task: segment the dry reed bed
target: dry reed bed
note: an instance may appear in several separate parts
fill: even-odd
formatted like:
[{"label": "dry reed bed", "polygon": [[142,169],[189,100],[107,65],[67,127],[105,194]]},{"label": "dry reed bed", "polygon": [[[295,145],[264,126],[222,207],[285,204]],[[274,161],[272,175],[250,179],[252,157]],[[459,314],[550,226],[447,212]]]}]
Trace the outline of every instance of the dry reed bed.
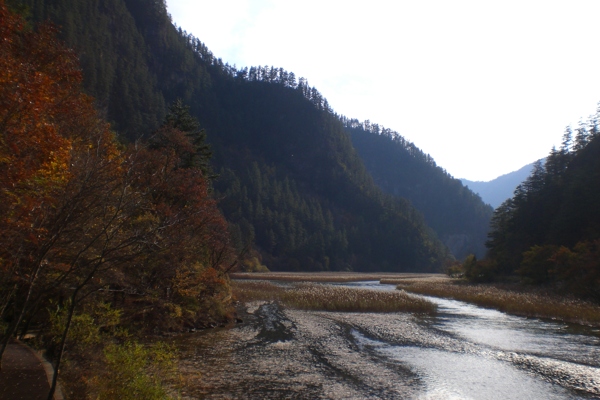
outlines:
[{"label": "dry reed bed", "polygon": [[458,300],[463,301],[517,315],[532,317],[552,319],[593,326],[600,326],[600,306],[592,303],[547,294],[515,291],[488,285],[481,285],[436,281],[398,280],[389,283],[398,284],[398,288],[414,293]]},{"label": "dry reed bed", "polygon": [[318,311],[355,312],[404,312],[432,314],[436,312],[436,304],[400,291],[381,291],[365,289],[341,287],[329,285],[305,283],[296,284],[286,287],[263,281],[234,281],[233,286],[236,297],[243,302],[262,300],[277,301],[283,305],[291,308]]},{"label": "dry reed bed", "polygon": [[438,274],[416,273],[367,273],[345,272],[270,272],[253,273],[239,272],[230,274],[231,279],[248,280],[267,280],[297,282],[352,282],[376,280],[377,281],[385,280],[410,279],[427,279],[431,277],[439,277],[449,279],[444,275]]}]

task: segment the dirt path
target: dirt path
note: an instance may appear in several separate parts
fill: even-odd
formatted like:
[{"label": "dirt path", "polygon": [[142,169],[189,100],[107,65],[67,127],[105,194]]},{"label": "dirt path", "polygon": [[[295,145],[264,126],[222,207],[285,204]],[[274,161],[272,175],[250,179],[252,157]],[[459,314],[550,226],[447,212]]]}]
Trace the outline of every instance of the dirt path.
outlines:
[{"label": "dirt path", "polygon": [[[0,373],[0,400],[46,400],[50,389],[49,378],[51,371],[47,371],[47,366],[45,367],[42,360],[29,348],[19,342],[14,342],[9,344],[5,352]],[[62,400],[62,395],[58,394],[53,397],[57,400]]]}]

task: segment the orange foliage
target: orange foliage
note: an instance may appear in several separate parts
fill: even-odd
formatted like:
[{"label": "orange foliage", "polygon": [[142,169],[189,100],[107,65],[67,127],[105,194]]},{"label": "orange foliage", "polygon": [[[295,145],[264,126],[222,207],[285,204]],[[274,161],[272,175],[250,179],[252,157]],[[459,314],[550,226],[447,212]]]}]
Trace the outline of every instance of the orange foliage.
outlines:
[{"label": "orange foliage", "polygon": [[76,60],[72,53],[61,46],[54,37],[54,28],[44,25],[37,33],[24,31],[21,21],[7,11],[6,7],[2,5],[0,11],[0,129],[2,136],[0,143],[0,177],[4,196],[12,194],[27,185],[34,185],[34,190],[39,190],[39,179],[61,179],[67,172],[70,141],[61,131],[85,101],[78,91],[81,75],[77,67]]},{"label": "orange foliage", "polygon": [[[73,307],[83,296],[84,288],[91,292],[108,285],[146,294],[146,300],[158,303],[171,301],[163,294],[176,293],[182,302],[201,304],[206,298],[220,302],[228,296],[228,282],[224,272],[232,260],[227,225],[210,194],[209,185],[200,169],[186,164],[196,149],[185,134],[170,127],[162,128],[148,145],[138,143],[125,150],[119,147],[108,124],[98,117],[91,98],[81,92],[81,76],[76,57],[58,41],[53,26],[43,26],[34,32],[25,30],[20,19],[11,14],[0,0],[0,288],[13,288],[10,296],[23,296],[16,301],[21,309],[15,320],[16,326],[38,300],[62,293],[70,293]],[[12,300],[0,297],[2,308]]]},{"label": "orange foliage", "polygon": [[56,193],[64,187],[72,175],[72,156],[74,147],[82,146],[82,136],[97,128],[98,121],[92,100],[80,91],[81,75],[75,55],[57,40],[55,28],[49,25],[42,26],[35,32],[26,30],[20,18],[9,12],[3,1],[0,1],[0,216],[0,238],[6,245],[0,252],[0,259],[5,269],[11,262],[6,253],[11,251],[7,243],[38,242],[45,231],[41,223],[44,218],[45,208],[52,206],[56,199]]},{"label": "orange foliage", "polygon": [[215,269],[210,267],[204,267],[198,264],[188,267],[183,266],[176,271],[176,274],[172,281],[174,295],[193,298],[201,298],[205,297],[210,298],[214,297],[222,293],[226,293],[228,283],[224,276]]},{"label": "orange foliage", "polygon": [[173,279],[181,267],[180,275],[190,274],[194,264],[200,263],[207,269],[222,270],[226,263],[231,261],[227,224],[217,207],[216,202],[210,195],[207,181],[199,168],[181,168],[181,163],[193,149],[188,139],[182,132],[166,127],[157,132],[159,143],[155,141],[151,148],[144,148],[137,150],[137,178],[135,187],[151,191],[150,201],[154,216],[164,228],[161,231],[162,250],[153,255],[154,275],[158,281]]}]

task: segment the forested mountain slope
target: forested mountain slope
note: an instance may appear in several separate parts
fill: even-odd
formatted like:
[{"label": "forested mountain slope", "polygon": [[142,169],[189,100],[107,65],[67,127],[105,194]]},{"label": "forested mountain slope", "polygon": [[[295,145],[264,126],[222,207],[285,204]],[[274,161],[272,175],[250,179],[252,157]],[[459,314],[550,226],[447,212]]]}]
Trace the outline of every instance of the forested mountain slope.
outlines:
[{"label": "forested mountain slope", "polygon": [[[77,51],[84,74],[84,89],[97,100],[97,106],[112,123],[114,128],[121,134],[131,139],[143,132],[149,132],[159,127],[166,113],[167,104],[157,85],[157,77],[150,69],[145,39],[139,30],[124,0],[12,0],[7,3],[26,5],[29,19],[35,22],[49,20],[59,26],[61,36],[66,44]],[[154,7],[160,8],[159,4]]]},{"label": "forested mountain slope", "polygon": [[409,202],[382,192],[375,184],[352,145],[341,118],[332,112],[326,100],[303,79],[297,79],[293,73],[276,68],[260,67],[238,70],[215,58],[199,40],[174,27],[161,0],[22,0],[33,22],[48,18],[61,26],[63,39],[79,53],[84,70],[84,88],[98,99],[98,105],[122,137],[130,141],[150,134],[164,118],[167,106],[180,97],[205,129],[213,151],[213,170],[221,176],[213,183],[239,249],[249,242],[262,254],[264,263],[274,269],[437,270],[447,257],[446,249]]},{"label": "forested mountain slope", "polygon": [[534,163],[531,163],[515,171],[505,174],[487,182],[477,181],[470,181],[465,179],[461,179],[461,182],[475,193],[479,195],[485,203],[489,204],[494,208],[496,208],[506,200],[512,196],[517,186],[523,182],[530,174],[532,172]]},{"label": "forested mountain slope", "polygon": [[481,258],[485,253],[485,243],[493,210],[489,205],[484,204],[480,197],[464,186],[436,164],[434,160],[395,132],[370,123],[360,123],[355,120],[344,119],[345,126],[351,137],[355,148],[363,160],[367,169],[379,187],[388,193],[408,199],[423,214],[427,224],[437,232],[438,236],[457,258],[462,259],[472,252]]},{"label": "forested mountain slope", "polygon": [[581,125],[574,140],[568,129],[560,150],[553,149],[543,164],[537,161],[530,176],[516,190],[513,197],[504,202],[494,213],[488,245],[492,271],[500,275],[518,274],[531,282],[557,282],[574,293],[599,300],[600,266],[600,172],[600,133],[599,125],[600,115],[596,115],[585,125]]}]

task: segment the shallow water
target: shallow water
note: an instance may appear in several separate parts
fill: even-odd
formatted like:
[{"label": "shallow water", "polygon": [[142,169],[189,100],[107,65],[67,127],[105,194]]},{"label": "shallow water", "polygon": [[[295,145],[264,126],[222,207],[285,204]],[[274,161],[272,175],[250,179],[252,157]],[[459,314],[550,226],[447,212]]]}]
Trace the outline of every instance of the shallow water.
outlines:
[{"label": "shallow water", "polygon": [[[186,353],[181,369],[189,381],[183,398],[312,398],[482,399],[563,399],[600,398],[600,341],[597,330],[581,326],[517,317],[452,300],[428,298],[438,304],[438,314],[432,318],[399,313],[391,314],[313,312],[281,309],[275,304],[258,303],[251,306],[243,324],[230,329],[182,338],[178,344]],[[393,285],[381,285],[377,282],[362,282],[344,285],[370,288],[374,290],[396,290]]]}]

